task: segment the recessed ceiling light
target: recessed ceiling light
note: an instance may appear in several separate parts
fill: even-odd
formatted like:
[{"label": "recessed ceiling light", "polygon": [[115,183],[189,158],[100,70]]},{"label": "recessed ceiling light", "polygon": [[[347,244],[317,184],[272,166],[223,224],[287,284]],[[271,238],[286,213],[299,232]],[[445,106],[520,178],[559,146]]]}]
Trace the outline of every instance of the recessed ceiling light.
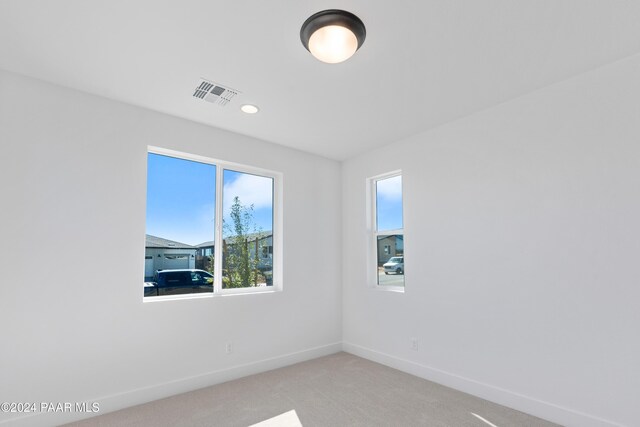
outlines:
[{"label": "recessed ceiling light", "polygon": [[363,44],[366,36],[366,30],[362,21],[352,13],[341,10],[332,9],[318,12],[307,19],[302,26],[300,32],[300,37],[304,47],[308,50],[319,60],[326,63],[340,63],[351,57]]},{"label": "recessed ceiling light", "polygon": [[241,110],[245,113],[250,114],[254,114],[258,112],[259,110],[260,109],[256,106],[251,104],[245,104],[241,106]]}]

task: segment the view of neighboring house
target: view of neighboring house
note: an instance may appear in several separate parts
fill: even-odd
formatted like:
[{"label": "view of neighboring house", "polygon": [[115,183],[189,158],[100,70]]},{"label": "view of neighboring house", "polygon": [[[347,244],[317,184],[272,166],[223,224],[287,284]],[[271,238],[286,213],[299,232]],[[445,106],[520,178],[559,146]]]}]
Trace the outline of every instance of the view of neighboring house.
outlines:
[{"label": "view of neighboring house", "polygon": [[212,272],[212,258],[214,254],[215,241],[208,241],[200,244],[196,245],[197,251],[195,263],[195,268],[204,270]]},{"label": "view of neighboring house", "polygon": [[195,268],[198,248],[187,244],[158,237],[147,234],[145,248],[145,281],[151,281],[154,271],[168,269]]},{"label": "view of neighboring house", "polygon": [[[249,245],[249,251],[250,257],[254,257],[257,250],[258,256],[258,269],[263,270],[267,270],[272,267],[273,251],[273,239],[271,230],[266,232],[252,233],[247,236],[247,242]],[[207,266],[211,256],[215,255],[215,245],[214,241],[208,241],[196,245],[197,251],[195,268],[207,270]],[[233,251],[233,244],[227,243],[230,239],[224,239],[222,244],[226,245],[227,249]]]},{"label": "view of neighboring house", "polygon": [[[147,234],[145,249],[145,281],[150,281],[157,270],[190,268],[191,269],[197,268],[207,270],[209,259],[215,254],[214,241],[207,241],[195,246]],[[248,235],[249,251],[251,258],[258,252],[258,269],[267,270],[271,268],[273,255],[273,240],[271,231]],[[232,245],[228,244],[228,250],[233,250]]]},{"label": "view of neighboring house", "polygon": [[378,243],[377,247],[378,255],[378,265],[380,266],[387,262],[390,258],[396,256],[400,256],[404,254],[404,248],[403,235],[390,235],[386,236],[378,236]]},{"label": "view of neighboring house", "polygon": [[196,245],[197,249],[198,247],[197,256],[200,257],[208,257],[214,255],[214,250],[215,242],[213,241],[209,241]]}]

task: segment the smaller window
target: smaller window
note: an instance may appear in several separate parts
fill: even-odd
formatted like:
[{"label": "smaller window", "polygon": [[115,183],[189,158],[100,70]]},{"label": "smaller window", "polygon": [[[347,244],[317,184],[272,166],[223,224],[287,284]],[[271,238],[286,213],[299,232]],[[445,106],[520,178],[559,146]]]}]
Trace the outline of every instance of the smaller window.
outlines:
[{"label": "smaller window", "polygon": [[371,220],[372,228],[372,246],[371,264],[373,264],[374,278],[373,282],[378,286],[390,289],[404,289],[405,282],[403,211],[402,176],[400,172],[395,172],[370,179],[371,184],[372,216]]}]

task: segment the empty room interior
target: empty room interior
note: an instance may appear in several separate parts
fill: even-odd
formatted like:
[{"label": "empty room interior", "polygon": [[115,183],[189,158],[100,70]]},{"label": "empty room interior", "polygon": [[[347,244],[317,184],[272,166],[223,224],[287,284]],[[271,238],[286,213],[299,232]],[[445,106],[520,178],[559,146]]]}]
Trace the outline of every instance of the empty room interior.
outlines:
[{"label": "empty room interior", "polygon": [[0,1],[0,113],[1,269],[0,426],[320,426],[587,427],[640,426],[640,2],[620,0],[293,1],[7,0]]}]

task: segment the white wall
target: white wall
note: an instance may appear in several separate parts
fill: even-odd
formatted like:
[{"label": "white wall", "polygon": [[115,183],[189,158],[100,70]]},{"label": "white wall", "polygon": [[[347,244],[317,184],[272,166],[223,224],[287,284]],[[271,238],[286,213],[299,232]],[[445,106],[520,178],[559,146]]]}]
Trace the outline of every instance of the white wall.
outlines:
[{"label": "white wall", "polygon": [[[275,145],[0,71],[0,189],[1,193],[0,252],[0,321],[2,332],[0,355],[0,401],[57,402],[98,401],[103,412],[339,350],[341,338],[341,290],[340,205],[340,163]],[[148,144],[284,172],[284,292],[152,303],[141,302],[145,236],[146,152]],[[75,414],[27,417],[23,424],[57,424],[79,417]],[[225,342],[233,341],[234,353],[225,355]],[[18,414],[1,414],[0,423]],[[106,255],[110,257],[108,270],[103,268]]]},{"label": "white wall", "polygon": [[[343,163],[342,172],[339,163],[0,71],[0,237],[0,320],[3,327],[0,348],[0,401],[54,402],[99,401],[103,412],[337,350],[342,332],[347,350],[567,425],[640,425],[637,394],[640,389],[639,287],[640,219],[640,58],[634,57]],[[285,234],[284,293],[142,304],[140,294],[145,229],[144,214],[146,145],[160,146],[284,172]],[[377,291],[367,287],[365,265],[365,178],[394,169],[404,170],[407,288],[404,294]],[[23,424],[53,424],[76,418],[77,413],[23,418]],[[119,268],[101,272],[103,254],[115,254]],[[409,337],[419,338],[419,352],[410,350]],[[234,341],[234,354],[223,353],[226,341]],[[338,268],[317,268],[319,259]],[[342,228],[344,246],[336,247]],[[340,201],[341,174],[345,184]],[[15,416],[3,414],[0,422]]]},{"label": "white wall", "polygon": [[[640,77],[640,55],[567,81],[343,163],[343,253],[349,256],[343,271],[343,333],[344,349],[569,426],[640,425],[640,368]],[[404,295],[367,288],[365,256],[366,228],[365,178],[396,169],[404,170],[406,290]],[[411,351],[409,337],[419,338],[419,351]]]}]

